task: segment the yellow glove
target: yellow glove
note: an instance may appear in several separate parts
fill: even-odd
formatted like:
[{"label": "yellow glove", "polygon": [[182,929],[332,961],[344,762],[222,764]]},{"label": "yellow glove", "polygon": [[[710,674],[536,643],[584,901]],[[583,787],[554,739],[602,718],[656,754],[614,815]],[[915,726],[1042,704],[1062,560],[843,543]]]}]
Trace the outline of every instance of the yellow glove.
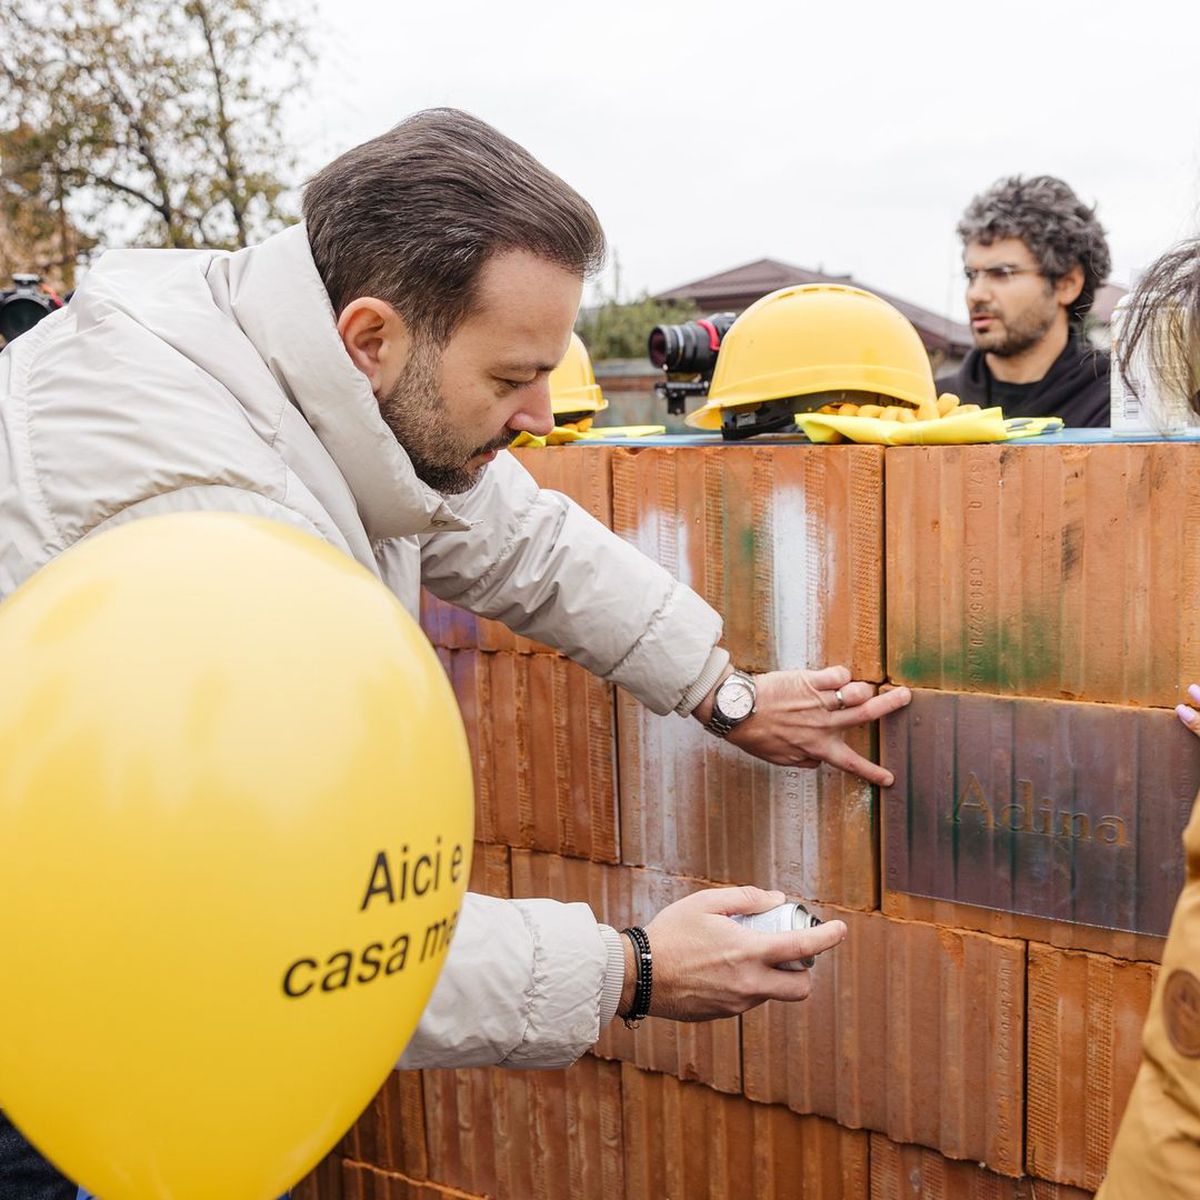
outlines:
[{"label": "yellow glove", "polygon": [[654,425],[592,428],[585,430],[580,430],[570,425],[557,426],[546,436],[542,437],[523,432],[511,443],[511,448],[536,447],[564,444],[584,440],[596,440],[604,438],[632,438],[661,435],[665,433],[665,426]]},{"label": "yellow glove", "polygon": [[886,445],[943,445],[993,443],[1034,436],[1062,428],[1064,422],[1058,417],[1005,419],[1000,407],[979,410],[978,406],[970,405],[953,410],[947,415],[932,419],[893,420],[880,417],[823,413],[796,414],[796,423],[810,440],[817,443],[834,443],[847,439],[856,443]]}]

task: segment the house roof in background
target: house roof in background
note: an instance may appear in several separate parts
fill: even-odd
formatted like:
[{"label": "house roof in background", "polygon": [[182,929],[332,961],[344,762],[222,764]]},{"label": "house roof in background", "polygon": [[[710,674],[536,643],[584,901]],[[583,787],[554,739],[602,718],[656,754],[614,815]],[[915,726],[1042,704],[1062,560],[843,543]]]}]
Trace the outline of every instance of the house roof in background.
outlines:
[{"label": "house roof in background", "polygon": [[1114,283],[1105,283],[1097,292],[1090,314],[1095,321],[1107,326],[1110,322],[1113,310],[1119,299],[1127,293],[1128,289]]},{"label": "house roof in background", "polygon": [[828,283],[859,287],[874,293],[901,311],[916,326],[926,347],[962,356],[974,345],[969,326],[932,312],[910,302],[857,281],[850,275],[833,275],[768,258],[764,258],[658,293],[655,300],[690,300],[707,309],[743,309],[762,296],[784,287],[814,283]]}]

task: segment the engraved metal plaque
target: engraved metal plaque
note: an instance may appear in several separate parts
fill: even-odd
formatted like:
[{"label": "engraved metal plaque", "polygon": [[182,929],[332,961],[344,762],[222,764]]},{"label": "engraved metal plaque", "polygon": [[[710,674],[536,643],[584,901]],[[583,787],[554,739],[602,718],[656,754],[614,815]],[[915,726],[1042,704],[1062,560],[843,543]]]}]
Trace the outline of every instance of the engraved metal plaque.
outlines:
[{"label": "engraved metal plaque", "polygon": [[896,785],[883,794],[885,889],[1055,920],[1164,936],[1184,878],[1182,838],[1200,782],[1200,741],[1182,727],[1171,710],[914,690],[912,705],[883,722],[883,761],[896,775]]}]

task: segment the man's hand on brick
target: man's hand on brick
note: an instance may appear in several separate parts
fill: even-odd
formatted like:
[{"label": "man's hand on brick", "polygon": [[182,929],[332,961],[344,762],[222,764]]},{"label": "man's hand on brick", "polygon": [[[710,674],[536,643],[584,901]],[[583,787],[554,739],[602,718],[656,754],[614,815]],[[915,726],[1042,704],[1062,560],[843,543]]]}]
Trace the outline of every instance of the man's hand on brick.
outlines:
[{"label": "man's hand on brick", "polygon": [[[878,720],[908,704],[912,693],[902,686],[879,694],[872,683],[852,681],[850,671],[841,665],[821,669],[769,672],[754,677],[756,696],[754,713],[728,732],[725,739],[749,754],[778,765],[813,769],[824,761],[879,786],[892,786],[892,773],[854,751],[844,740],[847,730]],[[692,713],[707,726],[712,716],[714,698],[722,679]]]}]

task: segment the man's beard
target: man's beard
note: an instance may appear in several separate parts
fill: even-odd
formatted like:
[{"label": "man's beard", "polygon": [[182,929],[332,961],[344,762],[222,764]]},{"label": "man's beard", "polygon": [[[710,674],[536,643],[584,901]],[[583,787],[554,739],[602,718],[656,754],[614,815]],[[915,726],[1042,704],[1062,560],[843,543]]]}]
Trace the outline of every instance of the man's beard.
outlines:
[{"label": "man's beard", "polygon": [[380,401],[380,412],[396,439],[408,454],[418,478],[436,491],[446,494],[458,494],[469,490],[479,479],[485,467],[469,469],[466,463],[479,455],[506,448],[516,436],[508,430],[482,446],[473,446],[450,426],[446,413],[446,403],[438,385],[441,356],[432,342],[420,339],[414,346],[409,360],[391,392]]},{"label": "man's beard", "polygon": [[[977,349],[1002,358],[1011,357],[1025,352],[1037,345],[1046,335],[1053,325],[1056,314],[1055,309],[1049,305],[1045,308],[1030,308],[1017,315],[1011,321],[1002,321],[1002,330],[983,333],[972,331]],[[973,315],[984,312],[996,319],[1001,319],[996,311],[985,306],[979,306],[971,311]]]}]

